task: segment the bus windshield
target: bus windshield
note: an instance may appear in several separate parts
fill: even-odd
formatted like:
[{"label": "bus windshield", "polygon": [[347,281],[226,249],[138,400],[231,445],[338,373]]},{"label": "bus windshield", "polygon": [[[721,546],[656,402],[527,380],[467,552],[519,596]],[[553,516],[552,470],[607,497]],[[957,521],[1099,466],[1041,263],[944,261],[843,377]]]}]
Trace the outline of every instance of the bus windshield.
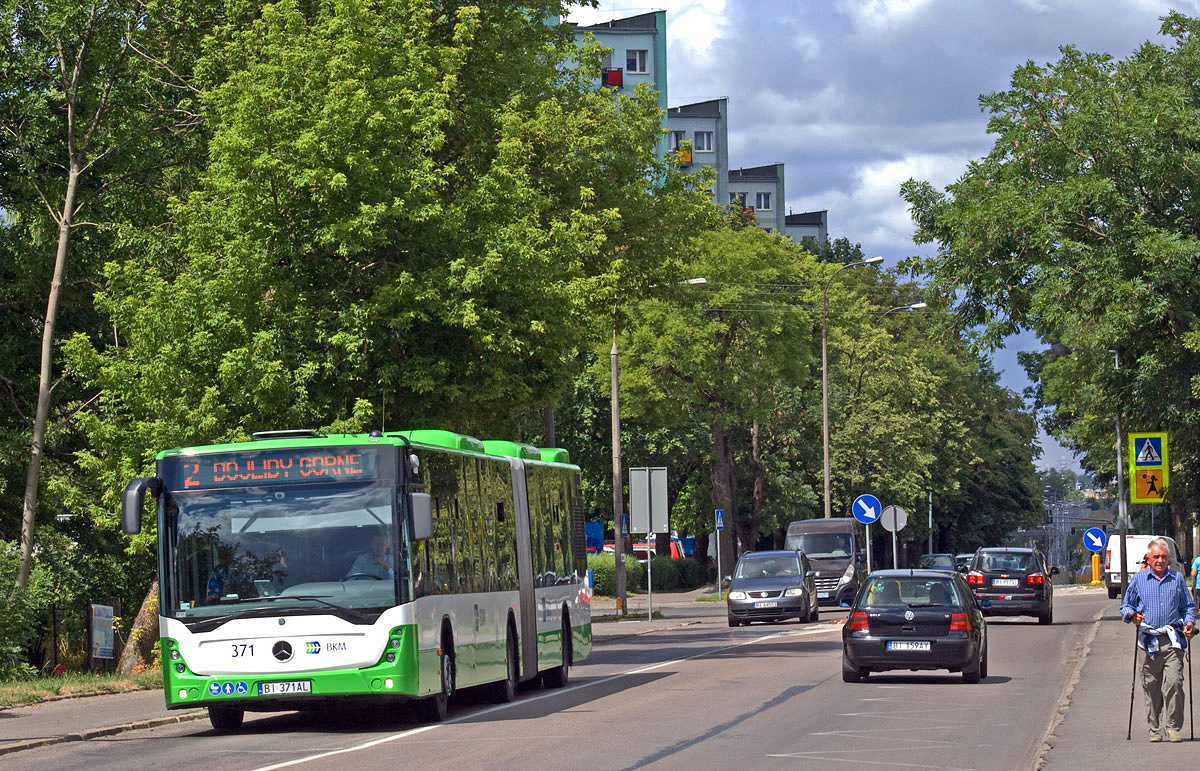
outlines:
[{"label": "bus windshield", "polygon": [[310,610],[316,612],[345,611],[346,617],[360,617],[364,609],[380,610],[397,605],[397,586],[401,584],[401,602],[408,593],[406,555],[395,550],[394,515],[395,488],[388,482],[351,483],[329,482],[271,487],[250,487],[169,492],[166,497],[165,576],[170,585],[163,587],[164,614],[185,620]]}]

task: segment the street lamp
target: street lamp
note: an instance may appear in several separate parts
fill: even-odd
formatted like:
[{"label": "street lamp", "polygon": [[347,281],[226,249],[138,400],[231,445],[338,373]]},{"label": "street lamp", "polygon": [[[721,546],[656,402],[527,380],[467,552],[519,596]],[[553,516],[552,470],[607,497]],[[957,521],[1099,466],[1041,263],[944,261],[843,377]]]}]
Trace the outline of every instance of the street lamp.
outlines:
[{"label": "street lamp", "polygon": [[863,260],[840,265],[825,282],[823,294],[822,335],[821,339],[822,349],[821,369],[822,373],[823,445],[823,476],[824,518],[831,518],[830,482],[830,452],[829,429],[828,388],[827,342],[828,288],[835,275],[843,269],[869,265],[877,265],[883,261],[883,257],[878,256]]},{"label": "street lamp", "polygon": [[[1121,593],[1123,597],[1128,584],[1128,575],[1126,551],[1126,545],[1128,526],[1125,485],[1122,464],[1122,451],[1123,443],[1121,429],[1121,418],[1119,402],[1117,402],[1115,422],[1116,434],[1116,468],[1118,487],[1118,509],[1120,542],[1121,582]],[[1052,355],[1059,357],[1078,352],[1099,353],[1108,353],[1113,355],[1115,368],[1120,369],[1119,353],[1113,349],[1073,348],[1060,343],[1053,343],[1050,349]]]},{"label": "street lamp", "polygon": [[[610,354],[611,381],[612,476],[614,533],[614,546],[616,609],[617,615],[624,615],[626,608],[626,584],[624,566],[624,532],[623,523],[624,507],[622,481],[622,460],[621,456],[618,351],[616,329],[614,324]],[[707,278],[700,277],[688,279],[679,283],[695,286],[703,286],[707,284]]]}]

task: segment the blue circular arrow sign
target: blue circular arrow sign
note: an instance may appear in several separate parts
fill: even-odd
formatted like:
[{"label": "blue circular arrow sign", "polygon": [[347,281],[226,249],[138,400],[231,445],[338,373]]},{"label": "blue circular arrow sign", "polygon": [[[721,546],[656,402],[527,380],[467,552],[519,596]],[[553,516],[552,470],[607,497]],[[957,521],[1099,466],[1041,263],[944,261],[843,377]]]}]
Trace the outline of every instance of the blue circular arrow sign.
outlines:
[{"label": "blue circular arrow sign", "polygon": [[1093,552],[1100,552],[1105,548],[1107,536],[1104,530],[1098,527],[1091,527],[1084,533],[1083,542],[1086,548]]},{"label": "blue circular arrow sign", "polygon": [[874,495],[868,494],[864,494],[857,497],[852,506],[852,512],[855,519],[859,522],[865,524],[873,524],[879,519],[881,512],[881,505],[878,499]]}]

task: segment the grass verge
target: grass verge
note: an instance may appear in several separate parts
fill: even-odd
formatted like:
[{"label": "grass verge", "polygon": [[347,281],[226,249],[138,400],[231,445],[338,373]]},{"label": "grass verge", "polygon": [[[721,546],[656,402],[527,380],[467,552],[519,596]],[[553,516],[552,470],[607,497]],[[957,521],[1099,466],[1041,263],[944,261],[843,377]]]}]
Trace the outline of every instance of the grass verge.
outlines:
[{"label": "grass verge", "polygon": [[162,685],[162,671],[156,668],[132,675],[72,673],[61,676],[49,676],[23,680],[0,681],[0,708],[35,703],[56,698],[104,693],[114,693],[144,689],[160,689]]}]

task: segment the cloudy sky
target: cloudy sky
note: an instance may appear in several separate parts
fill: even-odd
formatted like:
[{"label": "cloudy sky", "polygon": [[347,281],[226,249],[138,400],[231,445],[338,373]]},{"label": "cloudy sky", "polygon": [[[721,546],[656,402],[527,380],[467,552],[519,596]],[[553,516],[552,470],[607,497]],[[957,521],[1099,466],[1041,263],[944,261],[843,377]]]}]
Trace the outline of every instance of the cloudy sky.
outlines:
[{"label": "cloudy sky", "polygon": [[[784,162],[787,208],[794,212],[828,209],[830,235],[860,243],[868,255],[884,255],[888,265],[905,256],[930,253],[931,247],[912,243],[913,226],[897,190],[910,176],[944,188],[964,171],[968,162],[986,154],[992,145],[978,95],[1007,88],[1012,70],[1029,59],[1041,65],[1057,60],[1062,44],[1124,58],[1146,41],[1167,45],[1170,41],[1157,35],[1161,16],[1172,10],[1200,16],[1200,0],[876,0],[661,0],[654,7],[637,0],[601,0],[599,9],[574,12],[568,19],[586,25],[661,9],[667,12],[668,106],[722,97],[729,98],[729,146],[733,168]],[[1032,335],[1015,336],[993,359],[1005,385],[1019,392],[1029,384],[1016,360],[1016,351],[1042,348]],[[1043,434],[1040,467],[1065,465],[1079,471],[1076,459]]]}]

